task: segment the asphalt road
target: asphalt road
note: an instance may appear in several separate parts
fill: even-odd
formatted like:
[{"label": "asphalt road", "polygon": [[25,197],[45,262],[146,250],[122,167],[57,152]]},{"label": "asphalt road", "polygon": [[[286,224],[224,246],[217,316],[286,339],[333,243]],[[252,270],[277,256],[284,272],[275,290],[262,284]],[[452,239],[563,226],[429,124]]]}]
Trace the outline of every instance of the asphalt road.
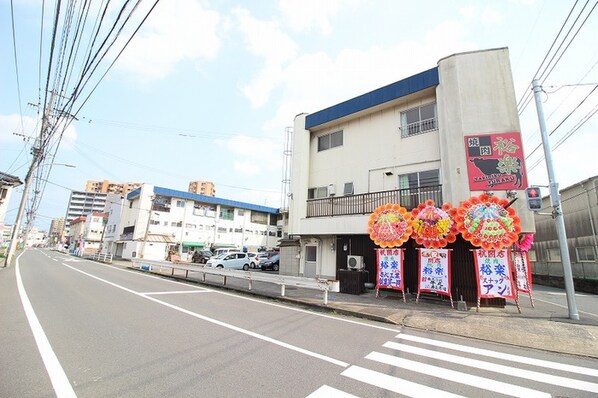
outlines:
[{"label": "asphalt road", "polygon": [[308,311],[300,308],[198,285],[187,284],[88,261],[51,251],[29,250],[18,257],[17,265],[0,270],[0,397],[78,397],[322,397],[451,396],[594,397],[598,395],[598,360],[559,355],[404,329],[389,325]]}]

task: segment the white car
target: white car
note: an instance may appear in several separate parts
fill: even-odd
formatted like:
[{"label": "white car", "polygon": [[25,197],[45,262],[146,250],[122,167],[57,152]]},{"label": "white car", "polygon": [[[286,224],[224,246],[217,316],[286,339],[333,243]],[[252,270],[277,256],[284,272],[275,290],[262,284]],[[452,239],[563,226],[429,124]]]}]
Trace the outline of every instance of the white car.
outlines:
[{"label": "white car", "polygon": [[247,253],[249,260],[251,269],[252,268],[258,268],[259,266],[259,260],[258,253],[254,252],[247,252]]},{"label": "white car", "polygon": [[229,253],[224,253],[216,257],[213,257],[208,260],[206,264],[207,267],[223,268],[248,270],[250,265],[250,260],[247,253],[239,252],[231,252]]}]

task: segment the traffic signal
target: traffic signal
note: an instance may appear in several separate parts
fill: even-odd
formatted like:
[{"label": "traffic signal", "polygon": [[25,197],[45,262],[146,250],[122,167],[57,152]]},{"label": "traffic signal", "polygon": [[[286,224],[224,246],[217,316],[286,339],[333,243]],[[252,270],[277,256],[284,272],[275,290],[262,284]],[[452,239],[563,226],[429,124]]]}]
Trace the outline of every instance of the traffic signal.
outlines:
[{"label": "traffic signal", "polygon": [[540,188],[536,187],[529,187],[524,191],[526,192],[527,206],[529,210],[534,211],[540,211],[542,208],[542,198]]}]

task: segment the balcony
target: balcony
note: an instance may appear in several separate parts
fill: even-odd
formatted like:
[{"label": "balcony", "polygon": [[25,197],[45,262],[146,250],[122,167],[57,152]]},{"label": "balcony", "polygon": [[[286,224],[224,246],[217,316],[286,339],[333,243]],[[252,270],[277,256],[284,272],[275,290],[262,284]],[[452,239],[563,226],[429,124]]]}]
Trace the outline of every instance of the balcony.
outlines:
[{"label": "balcony", "polygon": [[401,134],[402,138],[408,137],[421,134],[438,129],[438,125],[437,118],[436,117],[428,119],[422,120],[399,127]]},{"label": "balcony", "polygon": [[399,204],[409,210],[411,210],[427,200],[432,199],[437,205],[442,204],[442,185],[375,192],[371,193],[316,199],[309,199],[307,202],[307,217],[328,217],[352,215],[360,215],[372,213],[378,207],[384,204],[390,203]]}]

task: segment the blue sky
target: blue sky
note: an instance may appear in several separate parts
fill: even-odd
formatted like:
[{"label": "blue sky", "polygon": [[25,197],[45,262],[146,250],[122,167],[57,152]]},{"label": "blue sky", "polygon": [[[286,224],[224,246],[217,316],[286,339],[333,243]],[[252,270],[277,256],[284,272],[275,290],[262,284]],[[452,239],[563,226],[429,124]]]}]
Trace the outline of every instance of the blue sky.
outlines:
[{"label": "blue sky", "polygon": [[[436,66],[438,60],[454,53],[508,46],[518,102],[523,96],[575,1],[528,0],[494,1],[411,1],[309,0],[241,2],[227,1],[162,0],[66,132],[54,162],[74,164],[77,168],[53,167],[35,225],[47,229],[51,219],[65,215],[70,189],[83,190],[87,179],[140,182],[186,191],[189,181],[197,179],[214,181],[219,197],[279,208],[285,127],[292,126],[295,114],[315,111]],[[35,135],[36,108],[26,105],[38,102],[38,73],[40,22],[40,1],[22,0],[13,2],[20,90],[19,104],[14,59],[9,0],[0,1],[0,170],[24,179],[30,160],[30,143],[13,134]],[[598,48],[595,41],[598,30],[598,12],[594,10],[545,82],[544,106],[550,132],[596,87],[589,85],[563,86],[584,83],[598,83]],[[553,152],[557,179],[562,188],[598,173],[595,151],[597,120],[594,116]],[[520,115],[524,149],[528,155],[540,142],[537,118],[533,101]],[[550,136],[553,146],[598,105],[598,93],[592,95]],[[532,167],[543,155],[540,148],[527,159],[530,185],[547,185],[545,163]],[[5,221],[13,223],[20,196],[19,189],[13,195]],[[50,34],[51,8],[46,9],[46,35]],[[577,26],[594,5],[595,1],[589,3]],[[574,16],[582,9],[584,1],[575,7]]]}]

